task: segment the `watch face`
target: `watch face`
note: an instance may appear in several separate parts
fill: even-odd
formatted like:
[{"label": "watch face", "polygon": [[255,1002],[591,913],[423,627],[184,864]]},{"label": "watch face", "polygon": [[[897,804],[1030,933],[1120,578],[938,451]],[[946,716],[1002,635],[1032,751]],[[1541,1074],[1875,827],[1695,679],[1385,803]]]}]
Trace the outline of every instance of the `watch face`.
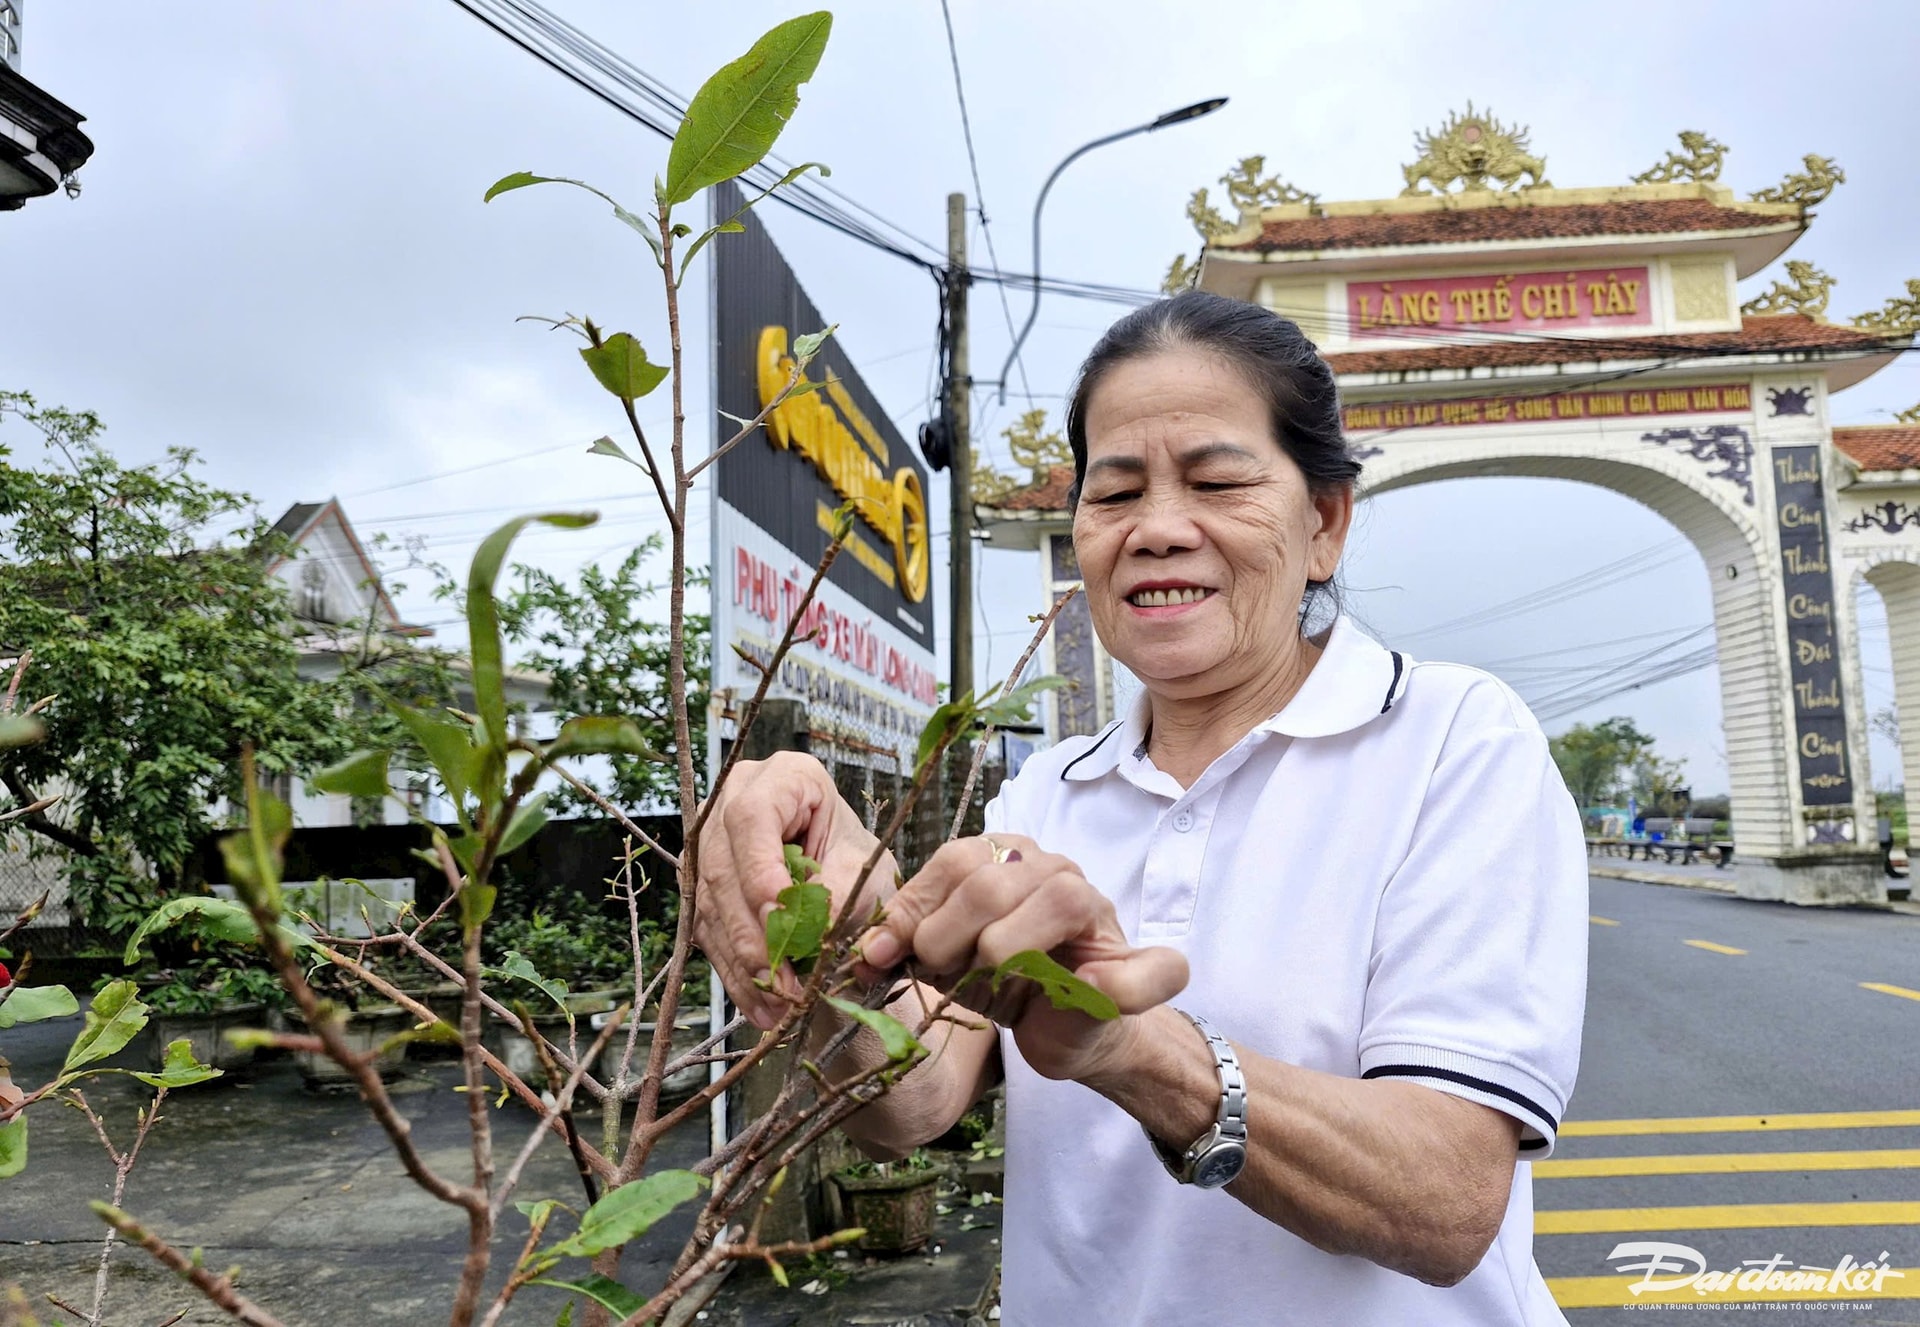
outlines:
[{"label": "watch face", "polygon": [[1241,1173],[1245,1163],[1245,1150],[1242,1144],[1222,1141],[1195,1162],[1192,1183],[1197,1187],[1210,1189],[1222,1187],[1231,1182]]}]

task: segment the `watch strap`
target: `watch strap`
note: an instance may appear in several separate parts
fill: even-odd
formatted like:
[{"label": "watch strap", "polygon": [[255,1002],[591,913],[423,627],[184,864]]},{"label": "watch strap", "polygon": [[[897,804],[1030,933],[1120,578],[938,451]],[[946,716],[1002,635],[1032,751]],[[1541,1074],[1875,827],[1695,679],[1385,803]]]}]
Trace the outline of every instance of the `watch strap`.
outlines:
[{"label": "watch strap", "polygon": [[1223,1142],[1244,1146],[1247,1138],[1246,1117],[1246,1078],[1231,1043],[1202,1018],[1184,1010],[1176,1010],[1189,1020],[1203,1036],[1213,1054],[1220,1085],[1220,1099],[1214,1125],[1185,1149],[1177,1150],[1164,1144],[1149,1130],[1143,1129],[1156,1154],[1172,1176],[1182,1183],[1192,1183],[1196,1166],[1204,1155]]}]

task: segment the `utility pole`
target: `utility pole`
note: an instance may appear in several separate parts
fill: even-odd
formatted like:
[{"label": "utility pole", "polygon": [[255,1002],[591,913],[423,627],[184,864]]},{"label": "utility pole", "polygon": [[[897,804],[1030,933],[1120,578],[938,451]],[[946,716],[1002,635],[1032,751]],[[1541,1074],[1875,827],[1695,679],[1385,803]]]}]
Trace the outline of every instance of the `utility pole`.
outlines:
[{"label": "utility pole", "polygon": [[973,614],[970,396],[971,386],[968,340],[968,271],[966,251],[966,199],[961,192],[948,195],[948,324],[951,347],[949,375],[946,384],[951,453],[950,466],[950,700],[974,690],[972,624]]}]

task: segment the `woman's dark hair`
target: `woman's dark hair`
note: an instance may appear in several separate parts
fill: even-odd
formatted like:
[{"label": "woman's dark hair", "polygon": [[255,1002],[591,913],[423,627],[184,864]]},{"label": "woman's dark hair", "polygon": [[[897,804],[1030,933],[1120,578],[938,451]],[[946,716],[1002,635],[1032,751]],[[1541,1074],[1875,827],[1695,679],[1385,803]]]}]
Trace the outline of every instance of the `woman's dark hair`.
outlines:
[{"label": "woman's dark hair", "polygon": [[1086,425],[1092,394],[1119,363],[1186,346],[1211,352],[1233,364],[1264,398],[1278,443],[1303,473],[1314,494],[1353,483],[1362,469],[1344,440],[1336,385],[1331,369],[1295,323],[1255,304],[1200,291],[1188,291],[1132,311],[1109,328],[1081,365],[1067,412],[1067,432],[1076,471],[1071,497],[1076,503],[1087,465]]},{"label": "woman's dark hair", "polygon": [[[1182,346],[1210,352],[1233,364],[1264,399],[1277,443],[1300,469],[1314,495],[1353,484],[1362,469],[1343,436],[1337,387],[1332,371],[1295,323],[1257,305],[1201,291],[1188,291],[1132,311],[1109,328],[1082,363],[1070,400],[1066,428],[1076,470],[1069,503],[1076,506],[1087,467],[1087,416],[1094,391],[1118,364]],[[1308,607],[1327,586],[1313,582],[1308,597]]]}]

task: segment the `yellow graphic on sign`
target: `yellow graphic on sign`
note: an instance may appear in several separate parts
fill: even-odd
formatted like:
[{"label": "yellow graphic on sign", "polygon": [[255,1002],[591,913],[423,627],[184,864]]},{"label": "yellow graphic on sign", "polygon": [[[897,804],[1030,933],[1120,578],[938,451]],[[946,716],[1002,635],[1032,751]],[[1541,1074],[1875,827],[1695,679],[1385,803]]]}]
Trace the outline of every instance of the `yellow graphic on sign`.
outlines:
[{"label": "yellow graphic on sign", "polygon": [[[882,467],[888,457],[885,442],[835,378],[807,389],[808,378],[801,376],[802,394],[790,396],[770,411],[765,424],[775,447],[799,451],[842,499],[853,503],[857,515],[891,547],[899,587],[909,602],[920,603],[928,592],[930,559],[925,498],[919,478],[911,468],[901,467],[890,479]],[[775,399],[786,384],[794,363],[788,352],[789,332],[784,326],[766,326],[760,334],[757,358],[757,390],[762,407]]]}]

